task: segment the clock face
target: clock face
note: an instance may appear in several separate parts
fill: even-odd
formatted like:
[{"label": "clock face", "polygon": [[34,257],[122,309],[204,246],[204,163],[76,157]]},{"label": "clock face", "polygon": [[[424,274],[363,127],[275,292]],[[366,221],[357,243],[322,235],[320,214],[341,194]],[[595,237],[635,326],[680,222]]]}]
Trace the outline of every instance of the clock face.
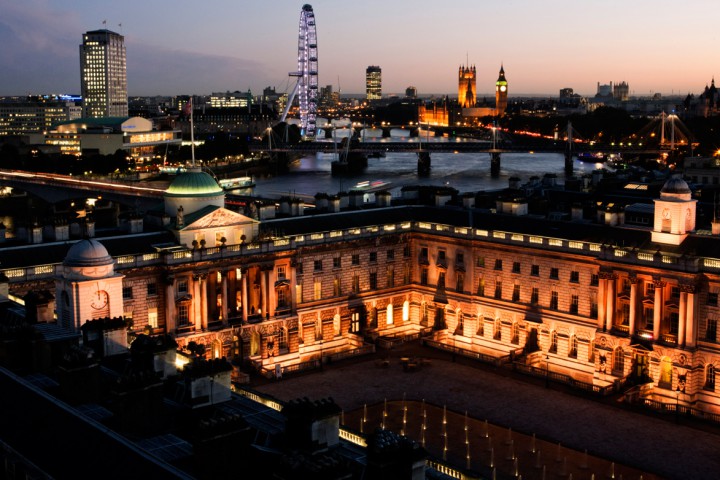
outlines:
[{"label": "clock face", "polygon": [[505,92],[507,88],[506,86],[502,85],[501,87],[500,85],[500,90],[501,92]]},{"label": "clock face", "polygon": [[101,309],[107,306],[108,302],[108,293],[101,290],[99,290],[92,294],[90,306],[94,309]]},{"label": "clock face", "polygon": [[662,217],[665,219],[670,219],[671,215],[669,209],[665,208],[662,212]]}]

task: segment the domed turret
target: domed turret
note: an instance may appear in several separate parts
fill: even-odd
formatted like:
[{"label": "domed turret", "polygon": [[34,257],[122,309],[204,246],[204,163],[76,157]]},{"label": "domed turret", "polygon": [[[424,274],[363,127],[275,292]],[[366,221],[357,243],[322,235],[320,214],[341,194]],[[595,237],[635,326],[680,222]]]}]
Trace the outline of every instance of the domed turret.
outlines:
[{"label": "domed turret", "polygon": [[92,239],[84,239],[73,245],[69,250],[63,262],[63,277],[70,279],[83,279],[100,278],[114,275],[114,261],[106,249],[99,241]]},{"label": "domed turret", "polygon": [[680,175],[676,174],[669,178],[661,189],[661,194],[691,194],[691,191],[686,181],[682,179]]},{"label": "domed turret", "polygon": [[165,194],[165,213],[171,216],[175,216],[181,205],[186,214],[195,212],[207,206],[224,206],[224,192],[212,176],[198,168],[194,167],[179,175],[170,185]]},{"label": "domed turret", "polygon": [[68,252],[63,262],[63,266],[76,267],[81,267],[104,266],[115,263],[106,248],[98,241],[93,239],[84,239],[72,246]]}]

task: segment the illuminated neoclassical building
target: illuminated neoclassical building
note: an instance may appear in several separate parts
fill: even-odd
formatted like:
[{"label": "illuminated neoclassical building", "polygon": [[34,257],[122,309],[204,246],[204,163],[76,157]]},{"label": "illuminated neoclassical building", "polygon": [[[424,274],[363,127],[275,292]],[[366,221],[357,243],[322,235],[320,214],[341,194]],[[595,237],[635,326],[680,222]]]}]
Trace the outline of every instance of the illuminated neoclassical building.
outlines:
[{"label": "illuminated neoclassical building", "polygon": [[[170,185],[162,217],[166,231],[95,240],[89,253],[64,244],[51,247],[63,257],[46,266],[26,265],[31,251],[0,254],[13,296],[57,284],[57,305],[45,306],[69,328],[76,328],[99,315],[123,313],[136,332],[172,334],[181,348],[193,342],[207,346],[208,355],[247,359],[268,376],[332,355],[351,355],[367,351],[369,338],[422,333],[430,344],[564,376],[587,389],[612,392],[620,384],[641,386],[643,398],[720,413],[720,398],[715,383],[720,354],[717,324],[720,313],[720,237],[695,228],[695,204],[687,184],[679,178],[669,179],[652,207],[650,227],[624,225],[624,213],[598,208],[595,221],[553,221],[528,215],[520,200],[499,201],[493,213],[475,209],[470,195],[454,204],[447,192],[437,190],[433,205],[390,206],[389,194],[377,193],[377,207],[340,212],[340,200],[332,196],[316,208],[325,213],[257,221],[222,207],[220,192],[204,172],[190,172]],[[53,315],[36,315],[41,322],[54,323]]]}]

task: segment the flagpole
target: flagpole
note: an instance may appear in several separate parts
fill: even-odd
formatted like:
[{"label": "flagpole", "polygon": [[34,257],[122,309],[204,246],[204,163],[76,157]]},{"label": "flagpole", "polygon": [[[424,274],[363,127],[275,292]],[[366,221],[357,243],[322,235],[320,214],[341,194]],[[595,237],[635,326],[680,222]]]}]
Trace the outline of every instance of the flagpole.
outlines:
[{"label": "flagpole", "polygon": [[195,168],[195,155],[194,134],[194,127],[193,112],[194,108],[193,107],[193,97],[191,94],[190,99],[190,115],[191,137],[191,166]]}]

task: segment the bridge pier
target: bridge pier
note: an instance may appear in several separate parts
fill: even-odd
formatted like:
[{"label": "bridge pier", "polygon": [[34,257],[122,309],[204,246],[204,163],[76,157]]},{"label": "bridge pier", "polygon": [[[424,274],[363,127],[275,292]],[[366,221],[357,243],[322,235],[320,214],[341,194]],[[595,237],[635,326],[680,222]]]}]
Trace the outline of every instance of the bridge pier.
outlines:
[{"label": "bridge pier", "polygon": [[491,177],[495,178],[499,177],[501,164],[501,153],[496,151],[491,153]]},{"label": "bridge pier", "polygon": [[417,153],[418,159],[418,174],[421,176],[427,176],[430,174],[431,166],[431,160],[430,153],[426,151],[421,151]]},{"label": "bridge pier", "polygon": [[566,151],[564,154],[565,161],[564,165],[565,175],[568,176],[572,176],[573,174],[574,168],[573,159],[573,155],[571,151]]}]

